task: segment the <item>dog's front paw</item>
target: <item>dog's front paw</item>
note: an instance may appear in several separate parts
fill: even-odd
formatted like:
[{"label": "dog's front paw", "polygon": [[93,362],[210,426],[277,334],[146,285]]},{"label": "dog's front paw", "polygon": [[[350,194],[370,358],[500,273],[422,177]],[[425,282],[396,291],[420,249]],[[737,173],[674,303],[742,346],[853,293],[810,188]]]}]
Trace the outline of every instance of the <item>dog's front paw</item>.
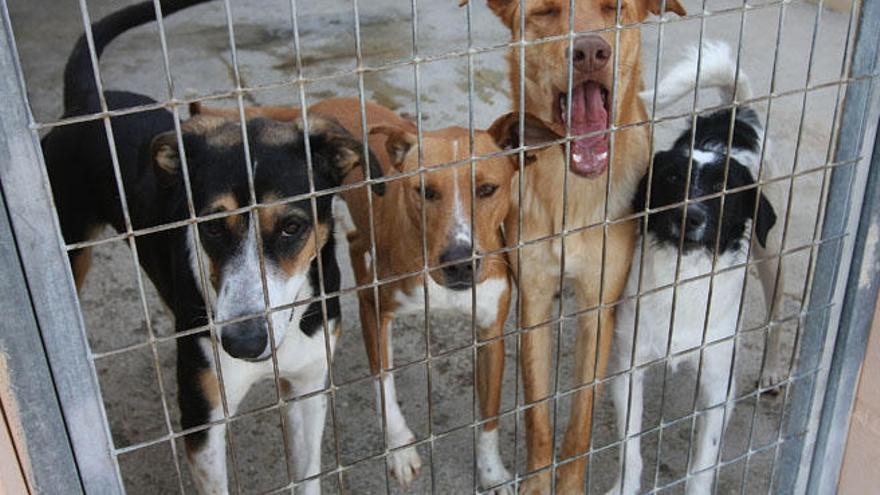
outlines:
[{"label": "dog's front paw", "polygon": [[786,371],[782,366],[774,365],[769,365],[765,367],[759,381],[759,385],[761,389],[772,395],[777,395],[779,392],[780,385],[787,377]]},{"label": "dog's front paw", "polygon": [[389,453],[388,458],[388,462],[392,475],[404,489],[408,489],[414,479],[418,476],[421,466],[421,459],[415,447],[411,446]]},{"label": "dog's front paw", "polygon": [[549,495],[551,492],[551,475],[549,470],[545,470],[538,474],[524,480],[520,486],[519,495]]},{"label": "dog's front paw", "polygon": [[485,490],[487,495],[514,495],[514,490],[512,481],[513,477],[501,464],[490,469],[480,466],[480,486]]}]

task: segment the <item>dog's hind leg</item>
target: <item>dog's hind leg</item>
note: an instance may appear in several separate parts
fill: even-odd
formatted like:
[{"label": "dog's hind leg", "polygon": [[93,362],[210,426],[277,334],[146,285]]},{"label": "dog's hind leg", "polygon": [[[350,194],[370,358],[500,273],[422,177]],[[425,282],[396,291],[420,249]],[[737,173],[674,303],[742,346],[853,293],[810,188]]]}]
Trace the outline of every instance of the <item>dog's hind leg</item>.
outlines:
[{"label": "dog's hind leg", "polygon": [[735,398],[735,380],[730,380],[733,354],[733,341],[728,340],[708,347],[703,351],[701,375],[697,410],[703,409],[697,416],[697,435],[696,446],[688,472],[693,476],[687,483],[687,493],[693,495],[711,493],[714,476],[719,458],[720,443],[725,431],[725,427],[733,412],[733,398],[728,404],[728,382],[730,387],[730,397]]},{"label": "dog's hind leg", "polygon": [[500,407],[505,355],[504,340],[499,338],[503,335],[503,327],[508,312],[511,293],[509,284],[499,300],[496,319],[489,327],[480,330],[480,339],[497,339],[480,347],[478,351],[477,385],[479,394],[481,414],[483,418],[492,418],[483,425],[477,444],[477,462],[480,484],[483,489],[489,489],[489,495],[512,495],[511,485],[503,485],[513,478],[504,465],[499,448],[498,416]]}]

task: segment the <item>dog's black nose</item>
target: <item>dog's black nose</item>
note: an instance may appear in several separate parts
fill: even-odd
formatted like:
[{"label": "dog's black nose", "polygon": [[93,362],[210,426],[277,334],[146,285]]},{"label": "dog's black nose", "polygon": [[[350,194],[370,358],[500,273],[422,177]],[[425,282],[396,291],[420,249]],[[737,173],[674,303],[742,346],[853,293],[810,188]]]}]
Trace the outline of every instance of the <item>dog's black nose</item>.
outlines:
[{"label": "dog's black nose", "polygon": [[707,224],[708,217],[703,208],[697,205],[688,205],[686,213],[685,228],[686,238],[693,240],[697,240],[702,237],[705,225]]},{"label": "dog's black nose", "polygon": [[480,268],[480,259],[475,259],[472,264],[470,259],[471,255],[471,246],[467,244],[456,244],[448,248],[441,254],[439,259],[440,263],[451,263],[462,260],[462,262],[446,266],[442,269],[444,285],[453,289],[459,290],[470,288],[476,279]]},{"label": "dog's black nose", "polygon": [[223,326],[220,333],[222,347],[231,357],[242,359],[257,359],[263,355],[268,345],[268,325],[265,317],[261,317],[245,320]]},{"label": "dog's black nose", "polygon": [[589,35],[576,40],[573,45],[573,54],[572,61],[574,69],[583,73],[591,73],[599,70],[605,67],[611,57],[611,46],[601,37],[597,35]]}]

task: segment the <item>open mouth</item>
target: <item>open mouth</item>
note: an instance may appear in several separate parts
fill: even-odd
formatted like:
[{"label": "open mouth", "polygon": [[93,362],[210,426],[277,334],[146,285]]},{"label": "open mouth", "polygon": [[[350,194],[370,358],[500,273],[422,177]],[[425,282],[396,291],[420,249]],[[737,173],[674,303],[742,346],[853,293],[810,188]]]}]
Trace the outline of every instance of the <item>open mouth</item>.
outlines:
[{"label": "open mouth", "polygon": [[567,110],[567,96],[564,92],[559,94],[556,115],[557,123],[568,124],[572,136],[580,136],[570,142],[570,170],[580,176],[590,178],[599,176],[606,170],[608,161],[608,135],[605,131],[609,128],[609,90],[596,81],[588,81],[572,87],[570,119]]}]

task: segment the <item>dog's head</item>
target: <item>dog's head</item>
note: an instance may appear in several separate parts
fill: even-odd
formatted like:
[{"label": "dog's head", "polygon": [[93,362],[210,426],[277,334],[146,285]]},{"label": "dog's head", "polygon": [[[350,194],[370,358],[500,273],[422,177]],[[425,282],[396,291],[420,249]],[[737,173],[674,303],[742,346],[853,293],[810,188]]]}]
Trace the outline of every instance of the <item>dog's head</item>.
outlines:
[{"label": "dog's head", "polygon": [[[253,204],[241,127],[238,122],[216,117],[197,116],[182,125],[183,146],[195,213],[200,216],[216,216],[199,222],[195,228],[188,231],[188,247],[193,273],[207,302],[212,306],[223,349],[232,357],[257,360],[270,356],[269,320],[264,316],[267,300],[270,309],[283,308],[269,313],[276,347],[282,341],[294,311],[304,311],[303,307],[290,308],[292,303],[310,289],[309,274],[314,260],[332,233],[331,194],[322,195],[315,198],[317,214],[313,215],[309,198],[286,203],[282,200],[309,193],[311,186],[302,121],[282,122],[260,119],[248,120],[246,129],[256,207],[247,211],[237,211]],[[351,170],[361,166],[363,145],[334,122],[313,117],[309,122],[309,140],[314,191],[338,187]],[[171,197],[184,198],[183,164],[175,131],[154,137],[151,150],[158,179],[169,188],[179,188],[179,193]],[[209,283],[202,287],[198,259],[203,260]],[[381,176],[380,168],[372,169],[373,178]]]},{"label": "dog's head", "polygon": [[[660,15],[662,0],[575,0],[573,13],[568,0],[489,0],[488,5],[509,29],[513,39],[537,40],[558,37],[550,41],[540,42],[525,49],[525,97],[527,110],[562,130],[569,128],[572,136],[580,136],[572,141],[570,149],[570,168],[573,173],[588,178],[599,177],[607,170],[611,111],[611,90],[614,83],[614,55],[617,50],[618,77],[617,122],[632,123],[633,118],[625,114],[621,93],[630,89],[632,99],[641,87],[641,74],[635,69],[640,63],[640,37],[638,24],[651,13]],[[519,53],[512,53],[510,58],[513,78],[514,101],[518,101]],[[686,11],[677,0],[666,0],[665,10],[684,16]],[[622,27],[617,41],[613,28],[618,19]],[[566,35],[573,30],[576,34],[571,47]],[[569,99],[569,69],[570,64],[572,79]],[[524,31],[520,21],[524,4]]]},{"label": "dog's head", "polygon": [[[755,217],[755,233],[760,244],[766,247],[767,235],[776,222],[775,210],[762,192],[757,199],[757,187],[749,169],[731,157],[729,163],[726,186],[724,172],[726,157],[721,153],[708,153],[697,150],[694,154],[706,160],[694,159],[691,166],[690,184],[688,197],[697,201],[685,206],[681,205],[650,214],[647,218],[648,230],[659,242],[668,243],[677,248],[682,237],[685,251],[700,248],[713,252],[718,239],[718,254],[742,248],[748,236],[747,225]],[[649,208],[654,209],[684,202],[689,160],[687,151],[677,148],[655,154]],[[635,211],[645,211],[649,179],[647,175],[641,180],[634,202]],[[744,188],[724,195],[723,217],[719,192]],[[711,194],[715,197],[699,200]],[[758,210],[755,216],[756,199]]]},{"label": "dog's head", "polygon": [[[482,266],[488,263],[504,263],[497,253],[471,262],[472,252],[481,253],[499,251],[504,245],[501,227],[510,205],[511,179],[518,170],[518,154],[498,155],[502,150],[519,147],[519,113],[509,113],[497,119],[487,131],[475,130],[474,135],[474,156],[497,155],[474,160],[473,177],[470,161],[469,130],[457,127],[424,133],[421,140],[424,174],[414,174],[402,179],[402,215],[408,215],[414,225],[422,225],[423,212],[428,266],[444,265],[442,269],[430,271],[434,282],[452,289],[462,290],[482,281],[486,273]],[[395,126],[378,126],[371,129],[371,135],[383,137],[390,161],[399,172],[412,172],[420,168],[417,136]],[[560,138],[547,125],[527,114],[523,124],[525,145],[543,144]],[[531,152],[527,152],[526,163],[530,160]]]}]

